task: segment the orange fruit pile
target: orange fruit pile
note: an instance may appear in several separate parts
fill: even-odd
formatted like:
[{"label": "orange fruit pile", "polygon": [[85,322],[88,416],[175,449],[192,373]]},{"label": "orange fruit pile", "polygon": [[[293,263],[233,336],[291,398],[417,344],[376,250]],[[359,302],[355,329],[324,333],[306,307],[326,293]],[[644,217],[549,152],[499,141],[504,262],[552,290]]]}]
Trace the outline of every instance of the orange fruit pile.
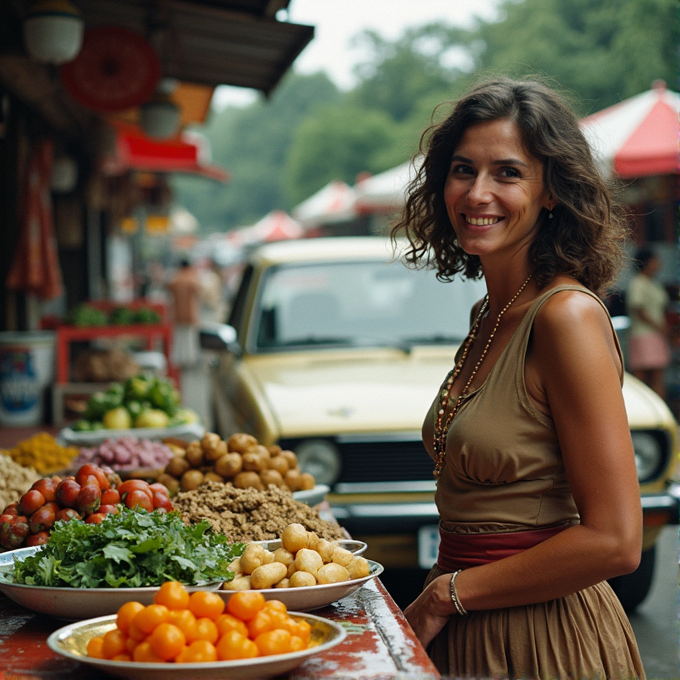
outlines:
[{"label": "orange fruit pile", "polygon": [[88,641],[87,652],[90,657],[118,661],[186,663],[225,661],[289,653],[306,649],[310,639],[311,626],[304,620],[297,620],[290,616],[284,603],[277,600],[266,601],[262,593],[255,591],[240,591],[233,594],[226,605],[223,599],[215,592],[197,591],[189,594],[181,583],[169,580],[162,585],[154,598],[154,603],[146,606],[136,601],[126,602],[118,609],[115,628]]}]

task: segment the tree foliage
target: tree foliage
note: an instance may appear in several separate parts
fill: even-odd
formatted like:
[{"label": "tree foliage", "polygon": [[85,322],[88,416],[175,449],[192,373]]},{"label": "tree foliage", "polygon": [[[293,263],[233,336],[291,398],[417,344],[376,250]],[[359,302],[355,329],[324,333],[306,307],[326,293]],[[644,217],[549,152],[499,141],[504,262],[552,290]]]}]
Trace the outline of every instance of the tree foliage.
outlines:
[{"label": "tree foliage", "polygon": [[436,105],[454,99],[477,78],[503,74],[521,76],[536,74],[570,93],[579,113],[584,116],[649,88],[654,79],[665,79],[673,88],[677,63],[676,0],[501,0],[497,19],[478,22],[472,29],[432,24],[410,29],[392,43],[373,31],[356,37],[367,50],[368,58],[356,68],[357,84],[351,91],[340,91],[323,72],[311,75],[288,74],[269,101],[264,99],[244,108],[230,108],[214,112],[202,131],[211,143],[213,161],[229,169],[234,178],[225,186],[200,178],[175,179],[175,196],[199,219],[205,231],[223,230],[252,223],[274,208],[290,209],[335,178],[352,184],[359,172],[377,173],[404,162],[416,152],[422,132],[430,125]]},{"label": "tree foliage", "polygon": [[371,110],[377,109],[385,112],[396,122],[403,122],[409,119],[417,109],[420,101],[433,95],[445,96],[460,74],[459,70],[445,67],[444,56],[452,48],[451,31],[438,24],[430,24],[414,29],[409,29],[396,42],[389,42],[373,31],[365,31],[354,40],[367,48],[370,55],[369,59],[354,68],[359,84],[347,96],[356,105]]},{"label": "tree foliage", "polygon": [[292,201],[298,203],[332,180],[341,180],[351,185],[361,171],[373,172],[384,169],[375,158],[392,143],[393,126],[388,115],[382,111],[365,109],[347,103],[338,107],[326,106],[317,110],[315,116],[307,118],[296,130],[287,160],[284,184]]},{"label": "tree foliage", "polygon": [[654,79],[664,79],[669,83],[674,83],[676,33],[676,0],[522,0],[504,0],[500,7],[501,21],[481,23],[477,29],[468,34],[468,42],[475,59],[475,71],[483,73],[502,73],[510,75],[542,74],[574,94],[583,115],[599,110],[648,89]]}]

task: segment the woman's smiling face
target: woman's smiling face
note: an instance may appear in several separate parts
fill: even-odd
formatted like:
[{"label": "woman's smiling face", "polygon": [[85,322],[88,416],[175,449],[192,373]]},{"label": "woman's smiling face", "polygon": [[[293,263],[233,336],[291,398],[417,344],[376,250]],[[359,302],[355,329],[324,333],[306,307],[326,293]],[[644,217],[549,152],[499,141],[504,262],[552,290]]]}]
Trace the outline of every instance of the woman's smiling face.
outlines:
[{"label": "woman's smiling face", "polygon": [[542,163],[524,149],[517,125],[508,118],[474,124],[466,130],[454,151],[444,190],[444,197],[448,214],[460,245],[467,254],[482,256],[500,253],[510,256],[529,246],[538,229],[541,210],[554,208],[554,202],[544,184]]}]

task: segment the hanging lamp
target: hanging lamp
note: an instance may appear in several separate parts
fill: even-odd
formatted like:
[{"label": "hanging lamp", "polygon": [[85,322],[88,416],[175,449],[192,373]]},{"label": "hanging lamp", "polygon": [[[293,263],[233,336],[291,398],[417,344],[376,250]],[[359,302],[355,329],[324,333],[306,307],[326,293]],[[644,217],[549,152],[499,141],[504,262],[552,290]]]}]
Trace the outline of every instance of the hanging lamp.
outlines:
[{"label": "hanging lamp", "polygon": [[58,65],[73,60],[79,52],[83,41],[84,21],[81,14],[75,6],[67,0],[39,0],[30,9],[23,23],[23,34],[26,50],[31,58],[39,61]]},{"label": "hanging lamp", "polygon": [[140,106],[139,115],[140,126],[147,136],[155,138],[166,138],[174,136],[177,132],[179,128],[181,119],[181,111],[178,105],[172,101],[170,95],[158,89],[149,100]]}]

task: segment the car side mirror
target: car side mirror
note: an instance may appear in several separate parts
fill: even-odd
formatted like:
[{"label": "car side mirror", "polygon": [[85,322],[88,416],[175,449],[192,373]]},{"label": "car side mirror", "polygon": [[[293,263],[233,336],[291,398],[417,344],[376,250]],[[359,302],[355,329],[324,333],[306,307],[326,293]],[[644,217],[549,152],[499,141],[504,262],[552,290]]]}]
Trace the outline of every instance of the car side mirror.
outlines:
[{"label": "car side mirror", "polygon": [[227,351],[237,356],[241,356],[242,350],[238,341],[236,329],[231,325],[215,323],[201,326],[199,335],[201,348],[216,351]]},{"label": "car side mirror", "polygon": [[625,315],[618,315],[612,317],[612,324],[616,332],[628,330],[630,326],[630,318]]}]

